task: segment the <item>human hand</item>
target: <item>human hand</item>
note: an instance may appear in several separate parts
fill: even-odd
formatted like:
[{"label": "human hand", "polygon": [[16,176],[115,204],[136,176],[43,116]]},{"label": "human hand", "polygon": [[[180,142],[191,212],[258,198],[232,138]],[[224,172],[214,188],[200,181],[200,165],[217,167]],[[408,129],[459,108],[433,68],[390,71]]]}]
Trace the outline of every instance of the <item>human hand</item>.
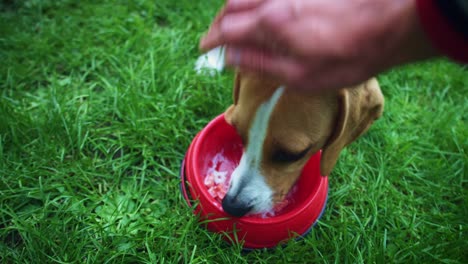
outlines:
[{"label": "human hand", "polygon": [[215,19],[208,32],[200,41],[200,48],[205,51],[221,45],[226,45],[226,65],[233,66],[269,75],[292,87],[309,91],[340,88],[357,84],[373,76],[394,66],[435,56],[435,52],[426,39],[419,25],[414,0],[288,0],[230,0]]}]

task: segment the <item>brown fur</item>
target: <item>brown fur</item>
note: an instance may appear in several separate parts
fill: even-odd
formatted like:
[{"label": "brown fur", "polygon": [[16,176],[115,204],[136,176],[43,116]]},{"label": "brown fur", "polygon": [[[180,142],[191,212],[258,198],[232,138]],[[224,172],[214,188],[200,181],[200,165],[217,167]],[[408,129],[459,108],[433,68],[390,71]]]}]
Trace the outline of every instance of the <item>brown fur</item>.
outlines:
[{"label": "brown fur", "polygon": [[[312,155],[322,148],[321,174],[326,175],[330,174],[343,148],[368,130],[373,121],[381,116],[383,109],[384,99],[376,79],[372,78],[366,82],[355,87],[342,89],[336,92],[317,94],[303,94],[287,88],[275,108],[270,118],[269,127],[262,151],[261,169],[267,183],[275,191],[274,202],[282,200],[300,175],[301,170]],[[226,110],[225,115],[227,121],[234,126],[246,145],[249,140],[248,136],[250,127],[258,106],[269,98],[280,85],[276,82],[251,73],[237,72],[233,91],[234,103]],[[307,154],[299,160],[291,163],[282,163],[274,162],[271,158],[277,148],[281,148],[293,153],[297,153],[308,149]]]}]

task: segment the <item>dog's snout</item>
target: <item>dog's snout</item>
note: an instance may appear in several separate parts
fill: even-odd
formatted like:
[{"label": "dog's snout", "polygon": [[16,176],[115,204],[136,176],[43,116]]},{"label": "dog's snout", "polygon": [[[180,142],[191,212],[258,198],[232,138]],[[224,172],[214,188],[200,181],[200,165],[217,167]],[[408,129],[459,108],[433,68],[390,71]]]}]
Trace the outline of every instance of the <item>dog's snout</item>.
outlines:
[{"label": "dog's snout", "polygon": [[252,209],[252,206],[238,199],[229,195],[226,195],[222,201],[222,206],[225,212],[233,216],[238,217],[244,216],[246,214]]}]

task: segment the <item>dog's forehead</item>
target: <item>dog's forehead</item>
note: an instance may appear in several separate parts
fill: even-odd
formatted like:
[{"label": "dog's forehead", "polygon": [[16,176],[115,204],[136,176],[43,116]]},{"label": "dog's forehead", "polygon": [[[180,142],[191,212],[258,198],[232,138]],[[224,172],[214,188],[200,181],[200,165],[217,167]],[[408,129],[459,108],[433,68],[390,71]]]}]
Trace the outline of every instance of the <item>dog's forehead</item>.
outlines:
[{"label": "dog's forehead", "polygon": [[256,75],[248,74],[242,74],[239,83],[240,87],[239,96],[239,103],[251,103],[250,107],[256,107],[262,103],[268,100],[277,88],[281,86],[281,84],[272,80],[261,77]]},{"label": "dog's forehead", "polygon": [[333,125],[337,110],[337,104],[333,97],[325,95],[307,95],[296,93],[292,91],[287,91],[276,107],[270,118],[269,131],[273,140],[278,141],[284,144],[290,144],[292,138],[300,146],[304,147],[309,144],[319,141],[322,136],[329,133]]},{"label": "dog's forehead", "polygon": [[[293,150],[299,150],[304,148],[314,142],[319,140],[324,133],[328,133],[335,114],[337,109],[336,98],[326,94],[304,94],[287,88],[275,107],[270,117],[267,136],[266,140],[283,146],[287,145]],[[233,116],[233,122],[241,136],[246,140],[254,117],[257,110],[260,105],[269,99],[276,89],[282,85],[273,80],[256,75],[243,73],[240,79],[239,86],[239,91],[236,110]],[[290,143],[292,138],[295,138],[294,143]]]},{"label": "dog's forehead", "polygon": [[232,121],[240,133],[242,132],[248,131],[258,108],[261,104],[267,101],[279,86],[279,84],[270,80],[266,79],[250,74],[242,74],[239,83],[239,91],[238,91],[235,110],[232,114]]}]

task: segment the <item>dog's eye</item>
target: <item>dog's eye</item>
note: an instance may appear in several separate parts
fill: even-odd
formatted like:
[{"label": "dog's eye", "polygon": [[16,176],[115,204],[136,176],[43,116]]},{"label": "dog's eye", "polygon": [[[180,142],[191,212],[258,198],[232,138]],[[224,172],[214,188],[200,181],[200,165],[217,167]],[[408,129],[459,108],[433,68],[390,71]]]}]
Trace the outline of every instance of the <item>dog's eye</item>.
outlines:
[{"label": "dog's eye", "polygon": [[310,149],[312,147],[307,147],[307,148],[300,152],[293,152],[287,151],[281,148],[279,148],[273,152],[273,154],[272,158],[273,162],[284,163],[288,163],[297,161],[304,157]]}]

